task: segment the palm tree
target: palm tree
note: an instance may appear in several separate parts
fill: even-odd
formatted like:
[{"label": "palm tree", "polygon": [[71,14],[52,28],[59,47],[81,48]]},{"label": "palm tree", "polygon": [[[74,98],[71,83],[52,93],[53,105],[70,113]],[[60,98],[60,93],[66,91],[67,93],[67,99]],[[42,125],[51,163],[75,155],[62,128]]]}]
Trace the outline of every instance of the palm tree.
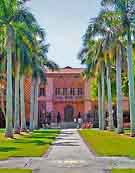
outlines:
[{"label": "palm tree", "polygon": [[[117,63],[119,62],[119,52],[120,52],[122,48],[120,47],[123,45],[122,36],[123,32],[121,32],[122,28],[121,21],[119,20],[119,16],[112,11],[104,10],[102,10],[98,17],[91,21],[90,25],[86,34],[86,39],[88,38],[100,36],[100,37],[104,38],[105,42],[105,45],[108,45],[103,47],[105,52],[107,50],[112,58],[116,58],[116,66],[118,66],[118,68],[116,68],[116,75],[118,80],[116,80],[117,84],[117,110],[118,128],[118,133],[122,133],[123,131],[123,120],[122,101],[122,93],[121,70],[121,63]],[[108,117],[112,117],[111,113],[111,109],[109,112],[110,116]],[[110,93],[108,90],[108,94]],[[109,118],[110,120],[113,118]],[[123,54],[120,55],[123,56]],[[124,55],[123,59],[125,57]],[[111,101],[110,98],[109,100]],[[108,107],[110,104],[109,102],[109,104]]]},{"label": "palm tree", "polygon": [[[31,91],[31,95],[30,118],[30,130],[37,129],[38,127],[38,94],[39,84],[41,83],[45,83],[46,79],[45,72],[46,71],[45,68],[48,68],[52,70],[56,70],[58,69],[58,65],[53,62],[54,61],[49,60],[47,56],[48,48],[49,45],[45,44],[44,44],[43,40],[39,40],[41,41],[38,43],[36,51],[35,50],[34,55],[32,61],[32,82]],[[45,35],[44,33],[43,35]]]},{"label": "palm tree", "polygon": [[20,102],[21,116],[21,130],[22,132],[26,132],[27,131],[26,122],[25,111],[25,107],[24,92],[24,75],[22,75],[20,79],[20,92],[21,90],[20,95]]},{"label": "palm tree", "polygon": [[[34,16],[29,12],[27,8],[24,7],[22,2],[18,4],[20,4],[20,7],[16,16],[15,15],[16,22],[20,23],[19,24],[16,30],[16,41],[18,44],[17,51],[19,51],[18,58],[17,60],[16,58],[15,65],[16,63],[15,69],[20,68],[19,70],[21,74],[20,73],[20,77],[18,73],[18,79],[20,80],[20,88],[22,88],[20,91],[20,99],[21,107],[20,105],[21,111],[20,109],[21,115],[21,129],[22,131],[26,131],[25,109],[24,98],[24,89],[23,85],[24,81],[24,75],[30,74],[29,73],[30,68],[32,61],[32,55],[35,50],[37,46],[37,38],[42,37],[40,38],[44,39],[44,33],[43,29],[39,26]],[[16,113],[15,125],[18,127],[20,126],[19,123],[19,113],[20,112]],[[17,80],[17,76],[15,76],[15,81],[19,81]],[[16,92],[18,90],[20,89],[16,88]],[[17,104],[15,104],[16,106],[17,108]]]},{"label": "palm tree", "polygon": [[[20,99],[21,107],[20,105],[21,111],[20,109],[21,115],[21,131],[26,131],[25,109],[24,98],[24,88],[23,85],[24,75],[27,68],[28,70],[31,62],[30,58],[31,59],[30,55],[34,47],[36,40],[35,36],[41,32],[40,28],[37,23],[36,20],[32,14],[25,8],[24,8],[22,4],[21,3],[21,7],[18,11],[17,15],[16,15],[14,20],[18,23],[18,25],[16,29],[16,52],[14,53],[17,53],[14,64],[15,78],[15,119],[14,121],[15,133],[20,133],[20,125],[19,106],[19,80],[20,82],[20,88],[23,88],[23,89],[20,90]],[[21,70],[21,74],[20,76],[20,72]]]},{"label": "palm tree", "polygon": [[13,31],[11,27],[8,27],[7,30],[7,42],[6,46],[7,56],[7,87],[6,102],[6,132],[5,136],[8,137],[13,137],[13,131],[12,116],[13,113],[12,108],[13,103],[12,98],[12,49]]},{"label": "palm tree", "polygon": [[19,100],[19,84],[20,74],[19,76],[20,72],[20,65],[18,64],[16,68],[17,68],[15,80],[15,110],[14,125],[14,130],[15,134],[20,134],[20,124],[19,111],[20,111],[19,108],[20,107]]},{"label": "palm tree", "polygon": [[[117,94],[117,131],[118,133],[122,133],[124,132],[123,129],[123,117],[122,102],[122,54],[121,50],[122,52],[121,44],[120,46],[117,53],[116,64],[116,82],[117,88],[116,86]],[[119,45],[118,43],[117,46]]]},{"label": "palm tree", "polygon": [[[45,77],[44,70],[38,63],[36,58],[33,58],[33,65],[32,69],[33,73],[32,78],[32,84],[34,84],[34,86],[32,86],[31,97],[33,97],[34,98],[33,103],[33,109],[31,104],[31,106],[33,113],[31,113],[31,116],[34,118],[31,118],[33,122],[32,121],[33,127],[34,129],[38,129],[38,95],[39,91],[38,90],[40,82],[40,78],[42,81]],[[31,130],[33,130],[32,127]],[[34,91],[33,89],[34,87]]]},{"label": "palm tree", "polygon": [[102,130],[102,120],[103,122],[102,118],[101,113],[102,115],[101,108],[101,82],[99,77],[98,82],[98,110],[99,124],[99,129]]},{"label": "palm tree", "polygon": [[[108,25],[107,29],[105,28],[108,23],[106,22],[106,18],[111,16],[110,15],[109,13],[107,17],[107,13],[105,11],[101,11],[100,15],[96,18],[91,20],[91,21],[86,32],[85,37],[85,41],[92,39],[98,37],[102,38],[101,51],[100,55],[101,54],[103,61],[102,59],[101,66],[101,76],[102,86],[101,84],[102,92],[101,106],[102,114],[102,119],[106,118],[105,117],[105,101],[104,103],[105,97],[105,78],[104,80],[105,73],[105,69],[107,66],[107,78],[108,96],[108,102],[109,120],[109,129],[112,130],[113,128],[113,123],[112,110],[111,85],[109,72],[111,67],[109,64],[110,62],[108,61],[110,57],[106,57],[106,51],[108,48],[108,44],[111,32],[108,30],[109,26]],[[104,129],[105,125],[103,120],[101,129]],[[99,89],[98,91],[100,91]],[[99,101],[100,103],[100,100]]]},{"label": "palm tree", "polygon": [[[86,66],[86,68],[84,72],[84,77],[87,78],[94,77],[94,73],[96,78],[97,75],[98,81],[98,106],[99,124],[99,128],[102,130],[106,129],[105,128],[105,113],[104,115],[105,109],[105,89],[105,83],[104,74],[105,71],[104,66],[104,61],[103,57],[102,48],[103,40],[99,39],[98,41],[96,40],[86,40],[86,38],[85,37],[84,46],[85,46],[81,51],[78,56],[78,57],[81,61],[83,65],[84,63]],[[102,89],[102,93],[101,91]]]},{"label": "palm tree", "polygon": [[111,66],[110,68],[110,62],[107,62],[106,72],[107,80],[107,89],[108,101],[108,105],[109,119],[109,130],[113,130],[114,128],[113,118],[112,111],[112,94],[111,79],[111,73],[110,75],[111,71],[110,73]]},{"label": "palm tree", "polygon": [[13,116],[12,118],[13,114],[12,105],[13,105],[12,94],[12,58],[13,46],[14,42],[15,30],[16,26],[13,24],[15,24],[14,19],[15,16],[17,11],[17,1],[15,0],[8,0],[10,1],[5,0],[1,0],[0,3],[1,10],[0,17],[1,21],[0,25],[1,29],[5,30],[4,31],[4,34],[6,42],[6,48],[7,66],[7,72],[6,70],[7,78],[7,83],[6,100],[6,129],[5,136],[8,137],[13,137],[13,123],[12,125]]},{"label": "palm tree", "polygon": [[133,0],[124,0],[126,1],[120,0],[119,1],[113,0],[102,0],[102,5],[104,6],[108,5],[112,5],[113,6],[116,13],[119,13],[119,17],[120,17],[122,25],[123,25],[123,36],[125,33],[125,35],[127,39],[127,52],[128,66],[128,70],[129,88],[129,94],[130,106],[130,110],[131,128],[131,136],[135,136],[135,105],[134,107],[135,101],[134,84],[134,77],[133,68],[132,51],[132,36],[134,32],[134,27],[135,15],[134,11],[135,13],[134,5],[135,7],[135,1]]},{"label": "palm tree", "polygon": [[[13,137],[13,112],[12,107],[13,103],[12,94],[13,87],[12,86],[12,74],[13,70],[12,67],[16,65],[15,73],[16,71],[15,80],[15,129],[16,127],[15,132],[19,131],[19,111],[18,107],[19,87],[19,79],[20,81],[20,86],[23,90],[23,82],[24,74],[19,75],[20,67],[22,70],[22,63],[20,63],[20,60],[25,57],[26,60],[26,54],[22,57],[21,53],[20,56],[15,54],[19,51],[17,50],[16,52],[16,43],[19,39],[19,48],[21,43],[25,44],[30,53],[32,50],[32,46],[34,47],[35,44],[37,40],[36,36],[41,35],[42,37],[42,32],[38,32],[39,30],[39,26],[33,15],[24,7],[24,3],[26,0],[25,1],[21,0],[1,0],[0,3],[1,10],[0,17],[0,28],[2,36],[2,40],[4,40],[2,43],[2,47],[4,42],[6,42],[6,48],[5,46],[6,54],[7,69],[6,76],[7,74],[7,79],[6,110],[6,131],[5,136],[9,137]],[[22,117],[22,121],[20,122],[23,122],[22,128],[25,127],[24,102],[24,94],[22,89],[21,91],[21,108],[24,110],[21,110],[23,116]],[[32,37],[35,36],[35,38]]]}]

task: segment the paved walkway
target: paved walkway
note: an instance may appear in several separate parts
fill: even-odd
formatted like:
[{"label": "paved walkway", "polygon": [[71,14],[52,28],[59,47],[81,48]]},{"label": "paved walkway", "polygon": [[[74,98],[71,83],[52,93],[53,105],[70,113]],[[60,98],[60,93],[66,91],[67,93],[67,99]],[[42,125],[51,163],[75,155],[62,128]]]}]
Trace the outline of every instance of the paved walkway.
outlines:
[{"label": "paved walkway", "polygon": [[17,168],[32,168],[34,173],[87,173],[110,173],[112,168],[135,168],[135,160],[131,160],[127,158],[117,157],[97,157],[91,152],[89,150],[76,130],[70,129],[72,130],[62,130],[62,132],[59,136],[56,141],[51,147],[49,151],[44,157],[40,158],[16,158],[10,159],[6,161],[0,161],[0,167]]},{"label": "paved walkway", "polygon": [[82,140],[77,132],[77,130],[63,130],[61,134],[57,139],[52,148],[47,158],[46,159],[41,161],[40,168],[40,173],[44,173],[45,171],[49,173],[94,173],[104,173],[104,164],[95,162],[95,156],[89,151],[87,147]]}]

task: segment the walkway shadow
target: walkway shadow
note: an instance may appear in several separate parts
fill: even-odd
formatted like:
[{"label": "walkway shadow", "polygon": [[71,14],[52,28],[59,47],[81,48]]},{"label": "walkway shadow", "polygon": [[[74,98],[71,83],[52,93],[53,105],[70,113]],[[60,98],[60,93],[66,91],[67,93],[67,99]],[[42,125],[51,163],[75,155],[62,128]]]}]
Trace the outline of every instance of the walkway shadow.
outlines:
[{"label": "walkway shadow", "polygon": [[61,132],[58,130],[48,130],[44,129],[46,130],[39,130],[41,131],[36,130],[32,133],[34,134],[38,134],[36,133],[41,134],[59,134]]},{"label": "walkway shadow", "polygon": [[79,144],[70,142],[59,142],[52,144],[55,146],[68,146],[66,147],[75,146],[81,146]]},{"label": "walkway shadow", "polygon": [[51,145],[52,144],[51,140],[50,142],[47,142],[39,140],[31,140],[33,141],[25,140],[18,140],[20,141],[15,141],[15,143],[20,144],[29,144],[42,145],[48,144]]},{"label": "walkway shadow", "polygon": [[27,138],[42,139],[49,139],[53,140],[56,139],[56,136],[45,136],[41,135],[43,136],[38,135],[40,136],[34,135],[26,137]]},{"label": "walkway shadow", "polygon": [[0,152],[7,152],[19,150],[15,147],[0,147]]},{"label": "walkway shadow", "polygon": [[65,139],[64,137],[58,137],[55,139],[60,140],[68,140],[75,141],[79,141],[79,139],[73,138],[69,138]]},{"label": "walkway shadow", "polygon": [[73,132],[63,132],[60,134],[72,135],[76,133]]}]

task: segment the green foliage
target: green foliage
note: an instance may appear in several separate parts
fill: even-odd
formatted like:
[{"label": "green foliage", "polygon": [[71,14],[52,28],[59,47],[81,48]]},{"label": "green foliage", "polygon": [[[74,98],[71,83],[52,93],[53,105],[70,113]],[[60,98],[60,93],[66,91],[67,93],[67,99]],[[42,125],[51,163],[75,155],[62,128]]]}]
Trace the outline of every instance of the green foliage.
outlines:
[{"label": "green foliage", "polygon": [[[39,81],[43,82],[46,80],[45,71],[46,68],[50,68],[51,70],[58,69],[58,66],[52,61],[48,59],[47,55],[49,46],[46,42],[46,34],[44,29],[40,27],[35,17],[25,5],[26,0],[0,0],[0,77],[6,73],[5,80],[7,76],[7,90],[6,97],[7,95],[6,106],[6,130],[7,128],[6,135],[8,137],[13,137],[13,124],[15,124],[15,127],[19,129],[20,127],[16,124],[20,121],[19,118],[19,109],[16,109],[18,106],[19,99],[24,103],[24,95],[20,89],[20,93],[21,92],[20,96],[22,99],[18,98],[19,97],[19,85],[14,85],[16,86],[15,91],[15,96],[12,102],[12,96],[14,92],[12,85],[12,81],[14,76],[15,82],[21,80],[23,76],[29,76],[34,78],[35,80],[40,79]],[[11,105],[15,105],[15,109],[16,110],[15,120],[12,124],[13,114],[13,110]],[[22,108],[21,112],[26,112]],[[21,116],[25,118],[25,113]],[[5,71],[7,66],[7,72]],[[13,73],[13,77],[12,76]]]},{"label": "green foliage", "polygon": [[90,81],[90,95],[92,100],[97,100],[98,92],[97,84],[97,80],[95,79],[94,79]]}]

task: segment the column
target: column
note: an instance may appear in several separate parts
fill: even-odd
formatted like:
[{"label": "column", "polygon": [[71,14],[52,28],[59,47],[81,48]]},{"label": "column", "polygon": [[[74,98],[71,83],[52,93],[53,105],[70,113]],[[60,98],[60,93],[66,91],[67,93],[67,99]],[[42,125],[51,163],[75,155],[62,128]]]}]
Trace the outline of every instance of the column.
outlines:
[{"label": "column", "polygon": [[85,80],[85,84],[84,93],[84,110],[86,114],[90,109],[91,111],[91,107],[90,96],[90,80]]},{"label": "column", "polygon": [[53,85],[53,78],[48,78],[47,82],[46,93],[46,111],[48,112],[52,112],[53,110],[53,94],[54,90]]}]

